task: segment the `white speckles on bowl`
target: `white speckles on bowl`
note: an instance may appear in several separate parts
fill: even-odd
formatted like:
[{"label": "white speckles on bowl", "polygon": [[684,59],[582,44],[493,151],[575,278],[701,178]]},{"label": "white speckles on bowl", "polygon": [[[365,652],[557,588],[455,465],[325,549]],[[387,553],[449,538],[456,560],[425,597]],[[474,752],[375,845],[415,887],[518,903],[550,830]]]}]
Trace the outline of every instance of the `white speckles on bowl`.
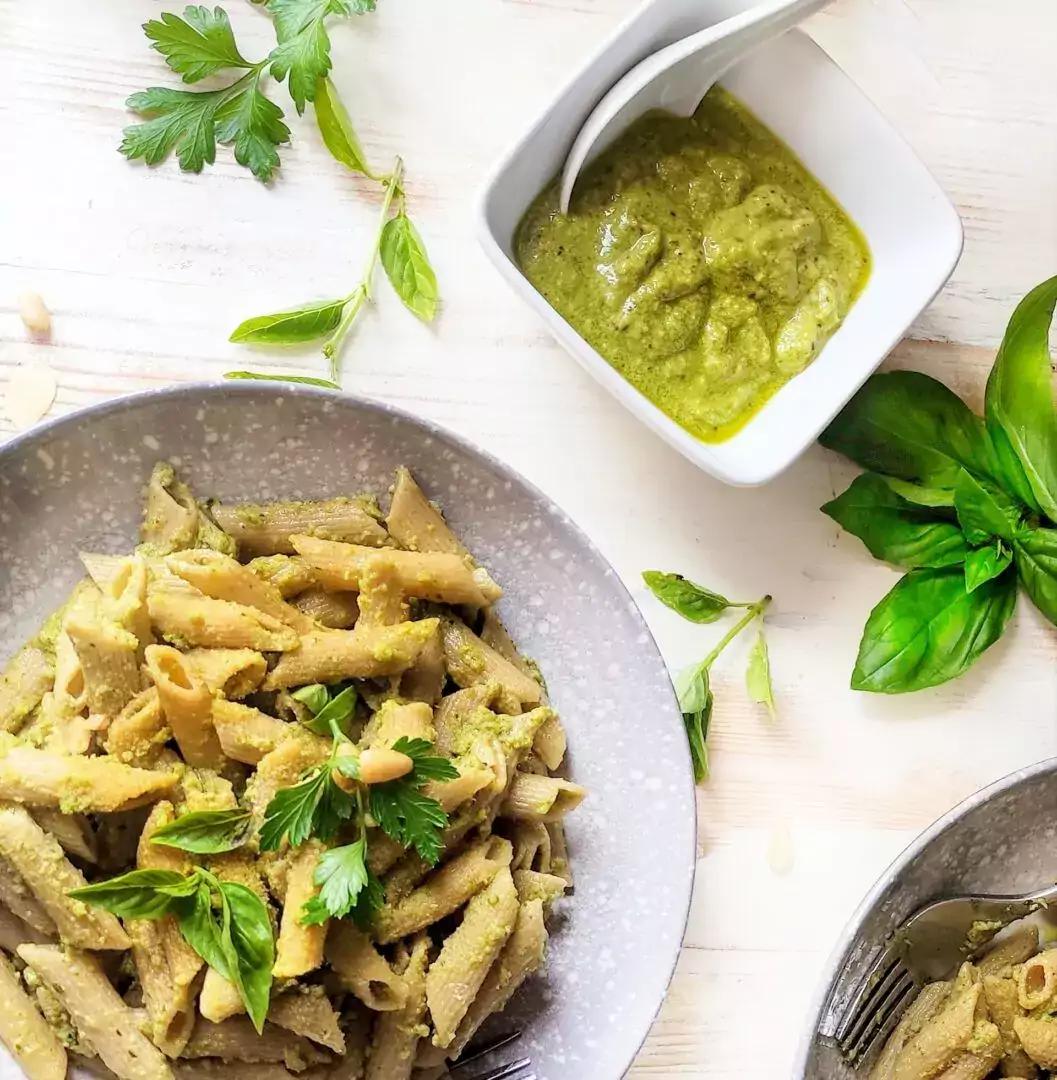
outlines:
[{"label": "white speckles on bowl", "polygon": [[[439,429],[379,404],[313,390],[256,383],[186,387],[127,398],[63,418],[11,442],[0,453],[0,627],[6,656],[31,634],[80,576],[78,550],[125,551],[135,544],[144,486],[154,461],[165,457],[181,468],[197,495],[258,500],[312,497],[369,490],[383,496],[398,464],[408,465],[469,546],[506,589],[500,609],[517,642],[540,663],[569,733],[571,775],[589,788],[589,797],[568,828],[577,892],[557,908],[546,972],[526,986],[500,1027],[524,1026],[517,1056],[531,1056],[538,1080],[616,1080],[628,1068],[665,994],[684,930],[693,877],[695,818],[692,776],[682,723],[663,661],[621,581],[580,531],[559,509],[504,465]],[[0,1057],[0,1077],[9,1073]]]}]

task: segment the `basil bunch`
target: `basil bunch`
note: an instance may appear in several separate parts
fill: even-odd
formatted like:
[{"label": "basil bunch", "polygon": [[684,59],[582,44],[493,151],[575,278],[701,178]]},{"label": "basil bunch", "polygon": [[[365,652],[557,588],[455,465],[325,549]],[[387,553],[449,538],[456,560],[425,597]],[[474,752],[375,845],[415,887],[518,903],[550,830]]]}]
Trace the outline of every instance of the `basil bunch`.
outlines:
[{"label": "basil bunch", "polygon": [[1045,617],[1057,624],[1057,412],[1054,407],[1048,341],[1057,295],[1056,276],[1037,286],[1017,305],[987,382],[984,419],[974,415],[959,397],[935,379],[919,373],[903,371],[872,376],[819,439],[870,471],[821,509],[864,543],[873,556],[906,568],[907,573],[869,615],[850,684],[856,689],[897,694],[937,685],[958,676],[1001,636],[1015,607],[1018,581]]}]

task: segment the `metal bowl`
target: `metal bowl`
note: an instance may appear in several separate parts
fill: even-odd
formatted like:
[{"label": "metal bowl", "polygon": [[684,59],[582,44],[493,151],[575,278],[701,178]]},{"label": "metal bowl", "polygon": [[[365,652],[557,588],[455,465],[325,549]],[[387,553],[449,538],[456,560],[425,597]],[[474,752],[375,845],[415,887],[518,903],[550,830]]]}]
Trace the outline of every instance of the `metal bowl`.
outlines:
[{"label": "metal bowl", "polygon": [[[552,923],[547,969],[521,990],[501,1024],[525,1031],[515,1055],[531,1057],[538,1080],[613,1080],[627,1070],[664,997],[685,928],[695,865],[695,806],[693,780],[683,724],[665,667],[642,617],[613,569],[563,512],[508,467],[453,435],[390,407],[344,395],[282,385],[230,384],[183,387],[124,398],[63,418],[17,439],[0,450],[0,647],[10,656],[83,575],[77,550],[126,552],[136,543],[144,487],[155,460],[172,460],[198,494],[253,501],[387,490],[397,465],[406,464],[506,591],[499,609],[516,640],[539,661],[569,734],[569,769],[590,791],[582,811],[569,817],[568,834],[577,890]],[[0,1078],[18,1073],[0,1047]],[[644,792],[651,814],[642,815]]]},{"label": "metal bowl", "polygon": [[1017,771],[969,797],[918,837],[883,874],[850,920],[831,958],[822,982],[823,990],[814,1009],[792,1076],[812,1080],[862,1080],[862,1076],[843,1063],[830,1037],[848,999],[889,934],[917,909],[930,901],[954,894],[1027,892],[1057,880],[1057,758],[1051,758]]}]

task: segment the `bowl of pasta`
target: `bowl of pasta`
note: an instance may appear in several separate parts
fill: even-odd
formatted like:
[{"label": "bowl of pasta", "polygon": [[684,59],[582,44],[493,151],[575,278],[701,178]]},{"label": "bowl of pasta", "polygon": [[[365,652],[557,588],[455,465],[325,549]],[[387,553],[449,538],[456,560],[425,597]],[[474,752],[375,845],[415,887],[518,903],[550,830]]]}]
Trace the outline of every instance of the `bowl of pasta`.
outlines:
[{"label": "bowl of pasta", "polygon": [[628,1068],[666,992],[685,926],[694,869],[694,797],[688,750],[667,673],[645,624],[613,570],[561,510],[500,463],[452,435],[383,405],[307,388],[230,384],[185,387],[121,399],[50,423],[0,449],[0,623],[7,665],[0,679],[0,1009],[0,1075],[60,1080],[72,1069],[135,1080],[309,1077],[376,1080],[440,1078],[494,1035],[520,1031],[517,1047],[481,1057],[479,1071],[518,1057],[541,1080],[574,1076],[616,1080]]},{"label": "bowl of pasta", "polygon": [[893,932],[925,904],[952,896],[1026,894],[1057,881],[1057,759],[1049,759],[1020,770],[971,796],[928,829],[897,859],[868,894],[844,932],[827,969],[793,1075],[811,1080],[932,1080],[981,1080],[998,1076],[1030,1078],[1052,1075],[1057,1065],[1057,939],[1052,916],[1042,911],[1009,926],[991,940],[997,925],[980,925],[982,947],[966,950],[965,962],[956,962],[943,978],[919,985],[891,1036],[873,1047],[869,1058],[856,1071],[843,1061],[833,1039],[841,1018]]}]

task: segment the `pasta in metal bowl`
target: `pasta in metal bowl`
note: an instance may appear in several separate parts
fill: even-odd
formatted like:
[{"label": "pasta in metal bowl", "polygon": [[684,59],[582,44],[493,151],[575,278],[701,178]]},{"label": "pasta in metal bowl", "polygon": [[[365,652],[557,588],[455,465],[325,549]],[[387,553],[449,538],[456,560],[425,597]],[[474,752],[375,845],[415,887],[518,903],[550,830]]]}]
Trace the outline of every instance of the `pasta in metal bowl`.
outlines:
[{"label": "pasta in metal bowl", "polygon": [[121,1080],[266,1076],[305,1072],[342,1080],[423,1080],[440,1075],[544,960],[550,909],[573,886],[562,821],[586,795],[564,772],[566,737],[537,666],[519,652],[494,608],[502,589],[474,559],[406,469],[399,469],[384,512],[370,496],[258,504],[200,501],[170,464],[159,463],[148,484],[140,545],[126,556],[82,552],[85,579],[10,662],[0,681],[0,1036],[32,1080],[61,1080],[72,1060],[93,1060]]}]

